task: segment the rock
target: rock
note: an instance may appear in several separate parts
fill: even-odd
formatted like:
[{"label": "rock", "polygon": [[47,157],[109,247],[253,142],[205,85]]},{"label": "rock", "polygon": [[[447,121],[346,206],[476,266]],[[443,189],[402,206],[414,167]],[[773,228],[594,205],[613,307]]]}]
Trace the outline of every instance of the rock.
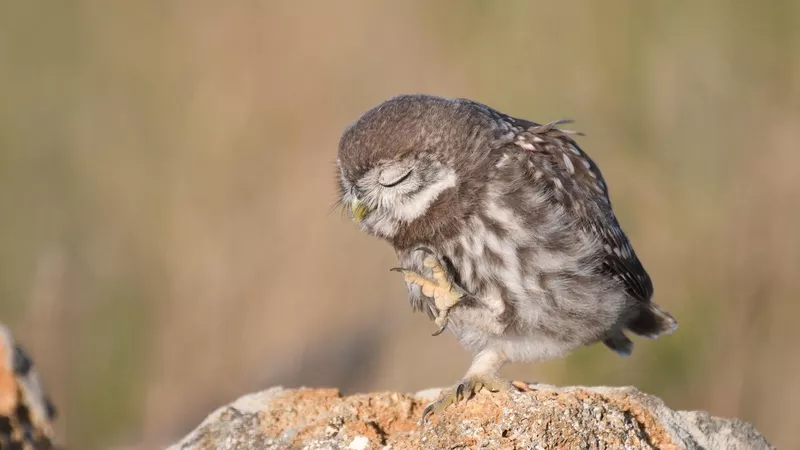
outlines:
[{"label": "rock", "polygon": [[749,424],[740,420],[716,418],[702,412],[672,411],[659,399],[632,388],[584,387],[557,388],[545,385],[532,385],[535,391],[528,393],[496,394],[481,392],[468,402],[462,402],[431,418],[425,425],[417,424],[424,406],[439,394],[439,389],[428,390],[414,395],[395,393],[362,394],[344,397],[336,389],[286,389],[275,387],[262,392],[244,396],[212,413],[198,427],[169,450],[205,449],[450,449],[472,448],[507,449],[710,449],[773,449],[762,435]]},{"label": "rock", "polygon": [[16,344],[7,328],[0,324],[0,449],[47,449],[53,447],[53,422],[55,415],[55,409],[43,389],[31,360],[22,347]]}]

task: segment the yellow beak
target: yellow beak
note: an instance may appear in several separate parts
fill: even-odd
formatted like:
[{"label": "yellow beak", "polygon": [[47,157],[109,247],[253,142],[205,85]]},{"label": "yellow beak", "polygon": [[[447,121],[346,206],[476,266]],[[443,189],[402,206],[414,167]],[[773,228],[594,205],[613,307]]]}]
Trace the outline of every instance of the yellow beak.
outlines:
[{"label": "yellow beak", "polygon": [[354,220],[358,223],[361,223],[364,218],[369,214],[369,209],[364,204],[357,200],[353,200],[350,205]]}]

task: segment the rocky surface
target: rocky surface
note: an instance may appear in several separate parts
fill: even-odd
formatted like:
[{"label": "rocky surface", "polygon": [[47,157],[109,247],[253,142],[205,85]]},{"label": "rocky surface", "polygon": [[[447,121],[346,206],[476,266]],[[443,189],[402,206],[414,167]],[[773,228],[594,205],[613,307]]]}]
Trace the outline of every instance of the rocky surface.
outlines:
[{"label": "rocky surface", "polygon": [[702,412],[672,411],[659,399],[632,388],[559,388],[535,384],[531,393],[494,394],[482,392],[468,402],[455,405],[421,426],[417,422],[425,405],[439,394],[440,390],[433,389],[413,395],[394,393],[365,394],[342,397],[336,389],[285,389],[278,387],[245,396],[214,412],[192,432],[168,450],[205,449],[463,449],[471,448],[508,449],[731,449],[773,449],[762,435],[749,424],[740,420],[716,418]]},{"label": "rocky surface", "polygon": [[0,449],[48,449],[53,447],[53,422],[55,411],[43,389],[31,360],[22,347],[16,344],[7,328],[0,324]]}]

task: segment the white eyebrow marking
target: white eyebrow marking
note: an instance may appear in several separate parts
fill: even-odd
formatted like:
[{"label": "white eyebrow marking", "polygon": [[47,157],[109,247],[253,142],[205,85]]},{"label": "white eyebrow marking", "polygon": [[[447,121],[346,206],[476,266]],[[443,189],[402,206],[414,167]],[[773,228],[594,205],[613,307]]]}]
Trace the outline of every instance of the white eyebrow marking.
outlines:
[{"label": "white eyebrow marking", "polygon": [[453,170],[448,169],[440,180],[432,184],[411,198],[403,199],[401,205],[394,209],[397,219],[409,222],[415,220],[424,214],[433,202],[438,198],[441,193],[450,188],[455,187],[458,178]]}]

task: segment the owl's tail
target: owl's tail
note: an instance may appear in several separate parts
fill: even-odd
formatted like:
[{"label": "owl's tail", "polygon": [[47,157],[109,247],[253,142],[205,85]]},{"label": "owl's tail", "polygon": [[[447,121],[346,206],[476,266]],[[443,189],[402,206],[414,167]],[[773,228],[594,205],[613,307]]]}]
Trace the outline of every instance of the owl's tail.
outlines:
[{"label": "owl's tail", "polygon": [[655,339],[662,334],[670,334],[676,330],[678,326],[676,319],[670,314],[652,302],[643,303],[638,316],[628,323],[627,328],[635,334],[651,339]]},{"label": "owl's tail", "polygon": [[[640,303],[641,306],[637,316],[626,325],[626,328],[636,334],[653,340],[662,334],[670,334],[676,330],[678,325],[673,316],[652,302]],[[617,330],[604,340],[603,343],[612,350],[624,357],[628,356],[632,353],[633,347],[633,343],[625,334],[622,330]]]}]

